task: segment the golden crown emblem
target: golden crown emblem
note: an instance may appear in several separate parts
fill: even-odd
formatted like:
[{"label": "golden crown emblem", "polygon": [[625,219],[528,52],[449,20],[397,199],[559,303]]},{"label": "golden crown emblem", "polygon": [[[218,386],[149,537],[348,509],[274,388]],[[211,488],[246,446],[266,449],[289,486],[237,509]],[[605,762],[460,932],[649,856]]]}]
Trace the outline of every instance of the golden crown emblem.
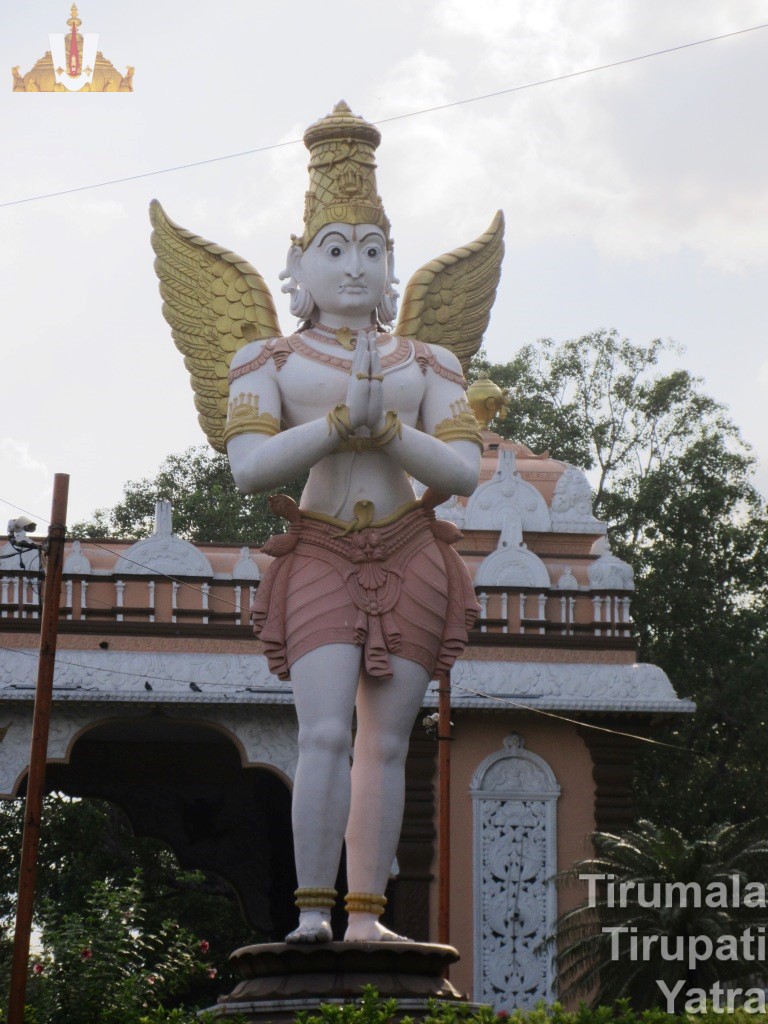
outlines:
[{"label": "golden crown emblem", "polygon": [[375,151],[382,138],[377,128],[352,112],[344,101],[339,101],[330,114],[311,125],[304,134],[304,142],[310,153],[309,171],[310,183],[305,196],[304,231],[302,237],[291,236],[304,249],[322,227],[329,223],[376,224],[390,240],[390,224],[377,191]]}]

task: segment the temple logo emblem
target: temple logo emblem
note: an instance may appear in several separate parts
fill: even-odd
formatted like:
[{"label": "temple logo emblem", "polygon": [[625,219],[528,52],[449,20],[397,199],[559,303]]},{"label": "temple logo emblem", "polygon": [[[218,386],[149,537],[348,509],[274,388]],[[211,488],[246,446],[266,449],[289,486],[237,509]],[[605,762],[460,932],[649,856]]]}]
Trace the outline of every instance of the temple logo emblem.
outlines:
[{"label": "temple logo emblem", "polygon": [[125,75],[121,74],[98,48],[98,33],[81,33],[77,5],[73,4],[67,24],[68,33],[49,33],[49,49],[26,74],[21,75],[19,66],[12,68],[13,92],[132,92],[134,68],[127,65]]}]

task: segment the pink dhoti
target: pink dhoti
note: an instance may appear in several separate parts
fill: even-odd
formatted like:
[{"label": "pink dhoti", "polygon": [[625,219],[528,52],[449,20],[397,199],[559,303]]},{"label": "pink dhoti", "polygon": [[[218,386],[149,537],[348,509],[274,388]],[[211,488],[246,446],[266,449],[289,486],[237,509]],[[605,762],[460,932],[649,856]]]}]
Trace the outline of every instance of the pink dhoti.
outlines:
[{"label": "pink dhoti", "polygon": [[263,550],[276,556],[258,588],[252,610],[254,633],[262,640],[271,671],[280,678],[288,680],[291,664],[304,654],[326,644],[341,643],[362,646],[366,673],[377,678],[392,676],[391,654],[423,665],[433,676],[448,671],[467,643],[469,630],[479,611],[470,577],[462,558],[449,546],[462,536],[454,525],[434,519],[434,512],[413,507],[394,522],[342,535],[338,523],[321,522],[306,515],[292,523],[287,534],[274,536]]}]

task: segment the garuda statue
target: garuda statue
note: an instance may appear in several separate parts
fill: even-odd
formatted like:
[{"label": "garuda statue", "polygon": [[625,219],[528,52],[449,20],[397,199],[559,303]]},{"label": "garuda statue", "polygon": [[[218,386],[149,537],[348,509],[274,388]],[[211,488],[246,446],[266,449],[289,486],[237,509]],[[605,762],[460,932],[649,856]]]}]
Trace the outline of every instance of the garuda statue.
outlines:
[{"label": "garuda statue", "polygon": [[[481,238],[430,262],[410,278],[394,332],[397,295],[390,224],[377,191],[374,169],[380,132],[341,103],[303,135],[311,157],[302,236],[292,236],[283,285],[300,327],[283,336],[269,291],[258,271],[238,256],[173,224],[156,201],[152,205],[153,243],[165,315],[190,374],[201,425],[214,449],[228,454],[235,481],[244,493],[273,490],[310,470],[300,507],[281,494],[271,498],[273,508],[289,520],[288,532],[273,537],[264,550],[275,557],[259,587],[251,616],[274,674],[291,680],[299,723],[299,755],[292,809],[298,889],[299,924],[286,941],[321,942],[331,939],[330,916],[343,840],[347,850],[346,941],[400,939],[379,921],[402,823],[405,761],[409,736],[431,677],[446,673],[462,650],[478,609],[466,566],[450,544],[460,536],[452,524],[434,519],[434,506],[453,494],[470,495],[477,485],[483,441],[467,401],[462,369],[480,346],[498,281],[503,250],[501,212]],[[412,478],[428,486],[421,500],[415,499]],[[352,718],[356,711],[356,735],[351,769]]]}]

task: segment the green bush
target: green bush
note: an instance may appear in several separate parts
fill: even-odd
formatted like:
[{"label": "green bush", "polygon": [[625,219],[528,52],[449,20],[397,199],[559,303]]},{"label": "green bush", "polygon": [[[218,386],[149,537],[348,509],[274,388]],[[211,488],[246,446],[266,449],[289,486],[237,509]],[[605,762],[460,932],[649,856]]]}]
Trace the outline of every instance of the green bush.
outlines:
[{"label": "green bush", "polygon": [[49,908],[42,950],[33,956],[27,988],[28,1024],[178,1024],[196,1021],[195,1015],[176,1005],[186,996],[196,979],[209,985],[218,972],[203,960],[209,946],[171,920],[154,929],[147,926],[140,879],[137,875],[129,886],[115,889],[100,881],[92,885],[83,911],[58,916]]}]

